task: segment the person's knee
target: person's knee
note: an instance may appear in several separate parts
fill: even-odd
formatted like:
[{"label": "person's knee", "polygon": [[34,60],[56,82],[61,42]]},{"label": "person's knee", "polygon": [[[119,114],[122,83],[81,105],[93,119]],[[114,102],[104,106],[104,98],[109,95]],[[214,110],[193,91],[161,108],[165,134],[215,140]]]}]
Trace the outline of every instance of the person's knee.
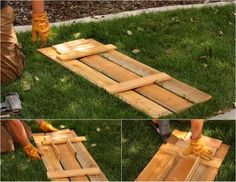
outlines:
[{"label": "person's knee", "polygon": [[4,84],[8,83],[16,79],[22,74],[25,63],[25,57],[22,52],[21,54],[20,47],[20,46],[14,43],[6,43],[6,42],[1,44],[1,85],[2,83]]},{"label": "person's knee", "polygon": [[0,140],[1,146],[1,152],[5,153],[10,152],[15,150],[13,138],[8,131],[2,124],[1,127],[1,142]]},{"label": "person's knee", "polygon": [[13,21],[15,17],[15,15],[14,10],[11,6],[7,5],[1,10],[1,19],[3,22],[1,23],[4,23],[6,21]]}]

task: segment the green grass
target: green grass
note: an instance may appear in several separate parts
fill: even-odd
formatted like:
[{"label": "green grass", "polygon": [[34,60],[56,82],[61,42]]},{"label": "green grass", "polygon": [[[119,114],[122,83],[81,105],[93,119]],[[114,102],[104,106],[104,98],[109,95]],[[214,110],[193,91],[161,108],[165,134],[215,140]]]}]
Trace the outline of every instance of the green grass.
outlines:
[{"label": "green grass", "polygon": [[[158,150],[162,144],[162,140],[160,136],[149,123],[149,121],[135,120],[123,120],[122,127],[123,134],[122,135],[122,180],[127,181],[133,181],[140,173],[149,162],[153,156]],[[230,149],[217,175],[216,180],[221,181],[235,181],[235,121],[206,121],[204,125],[204,135],[216,138],[221,140],[226,144],[230,145]],[[171,129],[178,129],[186,132],[190,130],[190,121],[171,120]]]},{"label": "green grass", "polygon": [[[169,74],[174,77],[211,95],[212,99],[209,102],[197,105],[186,111],[181,113],[172,115],[171,118],[205,118],[215,114],[220,110],[226,110],[232,108],[235,100],[235,82],[234,78],[235,72],[235,49],[234,10],[234,5],[229,5],[222,7],[181,10],[160,13],[144,14],[137,16],[96,23],[80,23],[57,28],[53,28],[53,34],[48,46],[72,40],[74,41],[76,33],[80,32],[80,38],[93,38],[105,44],[111,43],[118,47],[118,50],[152,67]],[[22,118],[137,118],[146,118],[148,116],[137,110],[92,84],[88,81],[77,75],[69,71],[37,52],[37,46],[33,45],[31,41],[31,32],[18,34],[18,38],[23,46],[23,51],[27,58],[27,63],[22,78],[6,86],[2,86],[2,94],[11,91],[17,91],[20,95],[23,107]],[[24,81],[29,83],[31,87],[29,91],[24,91],[23,86]],[[131,51],[136,48],[140,49],[141,53],[134,55]],[[133,35],[129,37],[127,30],[132,31]]]},{"label": "green grass", "polygon": [[[86,136],[87,141],[83,143],[91,155],[102,170],[106,176],[110,181],[121,181],[121,146],[120,133],[121,125],[120,121],[116,120],[82,120],[78,121],[74,120],[70,120],[64,121],[60,120],[54,120],[52,123],[59,128],[61,124],[67,128],[75,130],[78,136]],[[36,161],[28,159],[22,150],[22,148],[18,145],[16,151],[11,153],[1,155],[1,181],[47,181],[46,170],[42,161]],[[39,131],[36,127],[31,124],[34,132],[38,132]],[[91,147],[92,143],[96,143],[96,147]],[[101,128],[101,132],[97,132],[97,128]]]}]

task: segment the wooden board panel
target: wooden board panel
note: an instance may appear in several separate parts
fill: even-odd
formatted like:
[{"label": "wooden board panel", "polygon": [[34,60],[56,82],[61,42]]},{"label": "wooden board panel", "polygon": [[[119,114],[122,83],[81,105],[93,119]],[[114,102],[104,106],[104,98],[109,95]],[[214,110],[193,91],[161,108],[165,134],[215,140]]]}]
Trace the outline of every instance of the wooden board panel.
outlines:
[{"label": "wooden board panel", "polygon": [[[68,141],[67,143],[59,143],[55,144],[50,138],[56,138],[54,137],[60,138],[61,135],[64,140],[66,134],[69,142],[69,138],[77,138],[77,136],[73,130],[69,130],[70,132],[68,134],[68,130],[64,130],[65,132],[64,134],[62,129],[62,131],[48,133],[45,135],[39,135],[37,134],[33,136],[36,143],[38,143],[37,147],[40,146],[39,150],[42,151],[41,153],[43,160],[48,172],[48,177],[54,180],[59,180],[82,181],[108,181],[104,174],[88,152],[84,146],[81,141],[73,142],[69,144],[71,146],[68,146]],[[46,145],[42,144],[45,139],[50,139],[52,142],[49,146],[49,144]],[[85,165],[85,161],[91,161],[90,165]],[[78,175],[75,174],[77,169]],[[57,164],[56,168],[53,167]],[[58,154],[58,160],[56,157]],[[54,147],[51,146],[54,145]],[[86,175],[83,174],[86,173]],[[48,166],[49,163],[49,168]]]},{"label": "wooden board panel", "polygon": [[[193,104],[174,94],[154,84],[150,85],[135,89],[136,92],[142,95],[170,110],[175,112],[179,112],[184,110],[192,106]],[[139,78],[141,77],[132,72],[128,71],[128,70],[97,55],[92,55],[94,56],[91,56],[80,59],[80,61],[89,66],[99,71],[115,80],[119,82],[123,82]]]},{"label": "wooden board panel", "polygon": [[[183,138],[187,137],[187,132],[182,132],[178,130],[174,130],[169,141],[172,143],[163,144],[158,151],[144,169],[136,179],[138,181],[177,181],[213,181],[216,176],[219,169],[222,163],[223,159],[227,153],[229,147],[227,145],[223,144],[218,148],[216,153],[214,159],[210,161],[206,161],[198,157],[191,155],[183,155],[184,148],[180,146],[177,146],[179,140],[183,140]],[[218,140],[210,138],[208,141],[216,141]],[[168,161],[172,161],[169,163],[172,165],[167,165]],[[155,174],[155,169],[160,169],[156,172]],[[213,144],[209,142],[210,147]],[[162,156],[164,152],[165,156]],[[169,166],[166,168],[163,166]]]},{"label": "wooden board panel", "polygon": [[[89,57],[87,53],[92,50],[96,50],[108,45],[104,45],[92,39],[82,39],[58,45],[52,46],[56,49],[48,48],[39,49],[39,51],[65,67],[87,79],[98,86],[106,89],[110,85],[128,81],[160,73],[159,71],[143,64],[133,59],[114,50],[99,54],[99,55],[92,51],[92,53],[97,54]],[[203,102],[210,99],[210,96],[188,85],[171,78],[172,79],[160,83],[156,82],[152,84],[134,89],[132,92],[126,91],[114,94],[124,101],[154,118],[170,114],[173,112],[180,112],[194,105],[192,102],[196,103]],[[73,59],[79,57],[78,52],[82,53],[82,56],[87,56],[79,60]],[[67,57],[67,61],[63,61],[57,58],[63,59]],[[149,110],[156,104],[156,108]],[[76,55],[74,50],[83,50],[83,51],[76,51]],[[140,103],[146,103],[141,107]],[[128,98],[131,94],[134,97]],[[70,48],[72,52],[68,52]],[[65,54],[59,54],[58,52],[63,53]]]},{"label": "wooden board panel", "polygon": [[111,51],[117,48],[113,45],[109,44],[110,45],[103,45],[94,47],[92,46],[84,46],[83,44],[83,48],[81,45],[81,49],[77,48],[77,50],[63,54],[57,56],[60,60],[65,61],[69,61],[75,59],[77,59],[88,56],[105,52]]},{"label": "wooden board panel", "polygon": [[[109,85],[113,84],[118,83],[118,82],[99,72],[82,63],[77,60],[73,60],[64,62],[56,58],[59,54],[52,48],[42,48],[44,49],[39,49],[39,51],[58,63],[62,65],[77,74],[83,77],[91,82],[96,85],[103,88]],[[122,100],[139,110],[149,115],[153,118],[155,118],[171,114],[171,111],[168,110],[152,101],[137,93],[133,91],[128,91],[126,92],[119,93],[114,95],[118,97]]]},{"label": "wooden board panel", "polygon": [[159,73],[157,74],[151,75],[139,78],[136,79],[123,82],[112,85],[110,85],[105,88],[108,92],[113,94],[115,93],[122,92],[135,89],[136,88],[146,86],[151,84],[157,81],[158,82],[166,81],[167,80],[172,78],[168,75],[164,73]]}]

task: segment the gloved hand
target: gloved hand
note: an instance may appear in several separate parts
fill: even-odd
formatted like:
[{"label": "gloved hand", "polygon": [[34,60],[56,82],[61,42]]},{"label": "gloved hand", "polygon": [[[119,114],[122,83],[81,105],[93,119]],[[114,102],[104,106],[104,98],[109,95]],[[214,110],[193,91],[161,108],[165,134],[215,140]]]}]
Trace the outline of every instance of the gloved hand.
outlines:
[{"label": "gloved hand", "polygon": [[41,39],[41,47],[44,47],[46,44],[46,42],[50,34],[50,27],[47,14],[45,13],[42,13],[38,14],[33,14],[32,17],[32,40],[34,43],[37,39],[37,38],[38,33]]},{"label": "gloved hand", "polygon": [[184,151],[183,152],[184,155],[188,155],[192,154],[198,157],[200,157],[204,159],[210,161],[208,160],[213,160],[214,156],[213,158],[213,153],[208,149],[207,148],[207,147],[201,139],[202,138],[195,140],[190,139],[190,143],[187,149]]},{"label": "gloved hand", "polygon": [[27,145],[23,147],[23,149],[27,156],[35,160],[40,160],[40,158],[37,148],[35,147],[30,143],[28,144]]},{"label": "gloved hand", "polygon": [[40,125],[39,126],[40,129],[44,132],[53,132],[58,130],[58,129],[54,127],[49,123],[46,121],[42,121]]}]

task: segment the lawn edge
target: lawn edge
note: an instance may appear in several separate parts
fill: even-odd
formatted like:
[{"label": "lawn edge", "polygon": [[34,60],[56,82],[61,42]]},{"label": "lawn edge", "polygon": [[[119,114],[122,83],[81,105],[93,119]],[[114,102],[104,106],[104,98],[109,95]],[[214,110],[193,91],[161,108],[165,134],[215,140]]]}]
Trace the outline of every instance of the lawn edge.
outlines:
[{"label": "lawn edge", "polygon": [[[106,20],[112,20],[127,17],[139,15],[143,13],[147,14],[150,13],[161,12],[177,10],[182,9],[199,8],[206,7],[219,6],[223,6],[232,4],[236,4],[236,2],[217,2],[213,3],[194,4],[186,5],[180,5],[168,6],[152,8],[142,9],[138,10],[126,11],[113,14],[101,15],[100,15],[93,17],[88,17],[75,19],[64,21],[58,22],[54,22],[50,24],[54,27],[58,27],[64,25],[70,25],[74,23],[81,23],[98,22]],[[18,33],[24,32],[31,31],[32,27],[32,25],[22,25],[18,26],[15,26],[15,31]]]}]

